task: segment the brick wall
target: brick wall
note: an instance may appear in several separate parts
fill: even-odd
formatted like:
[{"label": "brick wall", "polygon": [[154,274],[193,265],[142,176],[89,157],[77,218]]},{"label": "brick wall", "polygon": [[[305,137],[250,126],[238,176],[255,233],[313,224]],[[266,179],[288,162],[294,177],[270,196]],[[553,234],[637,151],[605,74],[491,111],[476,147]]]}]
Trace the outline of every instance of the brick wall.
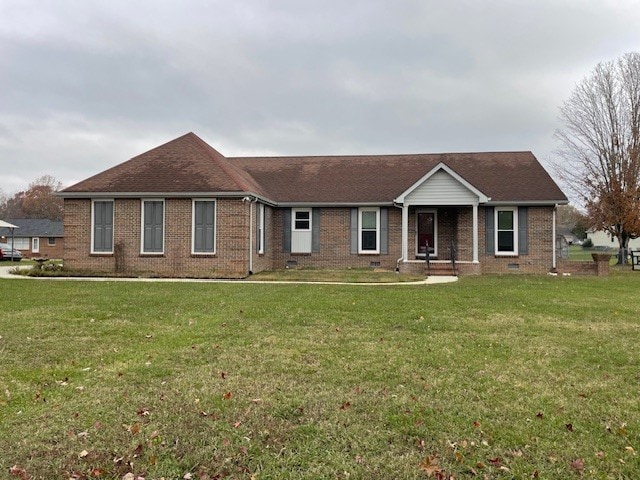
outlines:
[{"label": "brick wall", "polygon": [[526,273],[547,274],[552,268],[553,251],[552,218],[553,207],[528,207],[528,251],[527,255],[509,256],[497,256],[493,254],[488,254],[486,250],[486,209],[479,207],[479,249],[480,273]]},{"label": "brick wall", "polygon": [[[192,217],[192,200],[183,198],[165,198],[165,250],[163,255],[145,255],[140,253],[141,231],[141,199],[116,199],[114,207],[114,255],[90,255],[91,199],[65,199],[65,262],[70,268],[104,272],[119,272],[124,274],[224,278],[241,278],[249,275],[249,246],[251,244],[254,274],[264,270],[291,268],[364,268],[379,267],[392,270],[401,254],[401,235],[402,213],[400,208],[388,207],[389,233],[389,254],[352,254],[350,246],[351,208],[321,208],[320,231],[320,252],[308,254],[292,254],[283,251],[283,232],[284,208],[265,207],[265,254],[257,254],[257,204],[235,199],[216,199],[216,255],[191,255]],[[529,250],[527,255],[504,257],[486,253],[485,234],[485,208],[478,208],[479,264],[472,264],[472,207],[438,208],[438,260],[448,260],[451,240],[455,241],[460,272],[468,274],[489,273],[547,273],[552,267],[552,207],[528,207],[529,232]],[[409,260],[415,259],[415,208],[409,211]],[[251,240],[249,234],[250,207],[253,222]]]},{"label": "brick wall", "polygon": [[274,210],[273,238],[271,243],[275,246],[273,254],[273,269],[281,269],[289,267],[308,268],[326,268],[330,269],[379,267],[389,269],[395,269],[397,260],[401,255],[401,210],[397,208],[388,208],[389,232],[389,254],[351,254],[350,228],[351,208],[321,208],[320,231],[320,252],[308,254],[287,253],[283,251],[283,222],[285,209],[279,208]]},{"label": "brick wall", "polygon": [[192,231],[192,199],[174,198],[165,198],[165,211],[164,253],[160,255],[141,254],[141,199],[116,199],[114,206],[114,254],[91,254],[91,199],[65,199],[65,263],[69,268],[76,269],[139,275],[227,278],[242,278],[248,274],[248,236],[249,204],[239,199],[218,199],[216,205],[216,255],[191,255]]}]

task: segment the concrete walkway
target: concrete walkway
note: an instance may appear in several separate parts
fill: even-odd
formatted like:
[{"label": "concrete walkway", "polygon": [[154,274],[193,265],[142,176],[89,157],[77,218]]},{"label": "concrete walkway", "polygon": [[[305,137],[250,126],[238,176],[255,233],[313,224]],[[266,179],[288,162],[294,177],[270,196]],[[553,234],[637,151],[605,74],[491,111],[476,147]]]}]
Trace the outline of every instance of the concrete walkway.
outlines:
[{"label": "concrete walkway", "polygon": [[340,282],[330,282],[326,281],[310,282],[282,281],[266,281],[242,279],[238,280],[212,279],[180,278],[149,278],[127,277],[33,277],[11,274],[10,271],[16,268],[30,268],[31,266],[22,266],[14,264],[10,266],[0,266],[0,279],[25,279],[30,280],[67,281],[93,281],[134,282],[162,282],[203,283],[225,283],[248,284],[300,284],[333,285],[376,286],[403,286],[428,285],[457,282],[458,277],[452,276],[431,276],[423,280],[412,282]]}]

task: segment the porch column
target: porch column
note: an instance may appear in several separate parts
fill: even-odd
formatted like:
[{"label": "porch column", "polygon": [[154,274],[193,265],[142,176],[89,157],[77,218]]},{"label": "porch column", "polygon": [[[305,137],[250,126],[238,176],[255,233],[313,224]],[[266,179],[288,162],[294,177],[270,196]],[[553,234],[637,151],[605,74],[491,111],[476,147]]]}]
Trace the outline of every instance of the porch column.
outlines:
[{"label": "porch column", "polygon": [[403,204],[402,211],[402,259],[405,263],[408,259],[408,216],[409,218],[408,211],[408,206]]},{"label": "porch column", "polygon": [[474,203],[472,207],[473,213],[473,244],[472,251],[473,263],[479,263],[478,250],[478,205]]}]

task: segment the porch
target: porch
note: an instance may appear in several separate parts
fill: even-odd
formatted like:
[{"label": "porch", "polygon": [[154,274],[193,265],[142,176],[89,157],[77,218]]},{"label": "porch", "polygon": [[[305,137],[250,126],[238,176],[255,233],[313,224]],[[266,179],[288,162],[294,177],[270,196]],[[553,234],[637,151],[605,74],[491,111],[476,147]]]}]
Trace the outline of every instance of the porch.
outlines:
[{"label": "porch", "polygon": [[462,206],[416,206],[404,206],[402,210],[402,260],[399,265],[399,271],[409,273],[423,273],[427,275],[451,275],[480,273],[478,255],[479,248],[478,205]]}]

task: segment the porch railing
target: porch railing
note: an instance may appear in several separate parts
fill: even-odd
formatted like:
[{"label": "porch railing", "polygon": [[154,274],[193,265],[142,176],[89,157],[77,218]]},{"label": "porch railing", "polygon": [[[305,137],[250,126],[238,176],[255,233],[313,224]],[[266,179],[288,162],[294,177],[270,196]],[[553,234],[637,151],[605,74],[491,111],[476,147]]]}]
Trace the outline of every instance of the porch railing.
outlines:
[{"label": "porch railing", "polygon": [[[457,267],[457,251],[456,246],[454,241],[451,241],[449,248],[449,255],[451,266],[451,270],[454,275],[458,276]],[[431,262],[429,250],[429,243],[427,240],[425,243],[425,261],[427,273],[427,277],[431,275]]]}]

